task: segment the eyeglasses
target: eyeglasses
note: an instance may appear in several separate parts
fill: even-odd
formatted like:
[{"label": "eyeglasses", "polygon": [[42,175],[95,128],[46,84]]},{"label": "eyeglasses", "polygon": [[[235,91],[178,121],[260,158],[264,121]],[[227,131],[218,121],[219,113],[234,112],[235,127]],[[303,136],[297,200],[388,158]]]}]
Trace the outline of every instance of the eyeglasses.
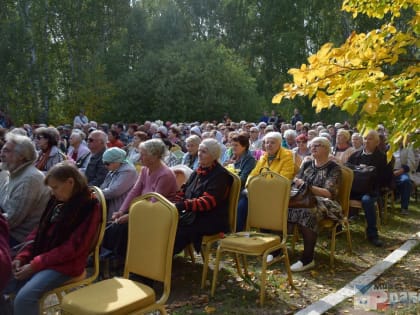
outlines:
[{"label": "eyeglasses", "polygon": [[37,135],[37,140],[45,139],[45,137],[40,135],[38,137]]}]

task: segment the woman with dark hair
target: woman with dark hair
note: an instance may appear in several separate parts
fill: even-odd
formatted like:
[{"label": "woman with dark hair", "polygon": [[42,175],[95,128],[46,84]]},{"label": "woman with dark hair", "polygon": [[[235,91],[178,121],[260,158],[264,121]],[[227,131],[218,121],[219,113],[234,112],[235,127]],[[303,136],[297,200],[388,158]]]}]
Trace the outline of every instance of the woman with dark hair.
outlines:
[{"label": "woman with dark hair", "polygon": [[226,162],[228,168],[232,167],[234,172],[240,177],[241,181],[241,189],[245,188],[245,184],[249,174],[255,166],[256,161],[249,149],[250,144],[249,137],[247,133],[240,133],[232,137],[230,143],[231,143],[232,155],[231,159]]},{"label": "woman with dark hair", "polygon": [[117,131],[112,129],[108,131],[108,141],[107,146],[108,148],[115,147],[122,148],[124,147],[124,143],[119,139],[119,135]]},{"label": "woman with dark hair", "polygon": [[46,172],[56,164],[66,159],[65,155],[59,150],[58,146],[58,141],[60,137],[59,133],[57,129],[53,127],[40,127],[35,130],[35,141],[36,145],[40,150],[38,153],[38,157],[34,165],[41,171]]},{"label": "woman with dark hair", "polygon": [[175,149],[173,150],[180,150],[185,153],[186,151],[185,145],[183,141],[181,139],[181,133],[179,128],[174,126],[171,126],[168,130],[168,138],[174,146]]},{"label": "woman with dark hair", "polygon": [[45,292],[57,287],[74,277],[80,276],[84,271],[87,259],[101,220],[101,212],[99,202],[87,185],[86,179],[73,164],[65,162],[54,165],[45,177],[45,184],[51,188],[52,195],[40,220],[39,226],[26,239],[22,251],[17,254],[12,263],[13,277],[8,286],[5,293],[16,293],[14,301],[14,314],[39,314],[39,300]]}]

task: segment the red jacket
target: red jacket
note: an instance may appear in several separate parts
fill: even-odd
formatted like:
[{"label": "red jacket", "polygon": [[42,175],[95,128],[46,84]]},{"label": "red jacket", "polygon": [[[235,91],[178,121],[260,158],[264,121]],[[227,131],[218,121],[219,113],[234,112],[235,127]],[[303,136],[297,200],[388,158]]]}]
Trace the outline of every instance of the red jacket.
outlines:
[{"label": "red jacket", "polygon": [[0,292],[2,291],[9,280],[11,275],[11,261],[9,249],[9,237],[8,226],[4,217],[0,212]]},{"label": "red jacket", "polygon": [[[67,275],[71,277],[79,276],[85,269],[87,258],[91,250],[94,237],[97,235],[97,231],[100,224],[102,215],[99,203],[95,203],[95,208],[87,219],[74,230],[67,240],[67,241],[51,250],[36,256],[31,259],[32,255],[33,243],[27,246],[17,255],[15,259],[20,260],[22,265],[29,263],[35,272],[47,269],[51,269]],[[26,238],[25,242],[32,240],[34,240],[37,233],[37,228]]]}]

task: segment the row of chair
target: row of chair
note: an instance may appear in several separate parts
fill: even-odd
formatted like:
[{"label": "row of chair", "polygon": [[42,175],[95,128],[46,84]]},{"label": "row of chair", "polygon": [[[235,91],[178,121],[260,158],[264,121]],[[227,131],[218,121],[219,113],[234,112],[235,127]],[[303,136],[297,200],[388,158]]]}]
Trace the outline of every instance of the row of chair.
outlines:
[{"label": "row of chair", "polygon": [[[110,279],[92,284],[99,272],[99,249],[105,228],[105,219],[98,231],[97,243],[93,246],[94,264],[93,273],[89,278],[77,279],[45,295],[56,294],[59,300],[61,310],[65,314],[121,314],[142,313],[156,309],[165,314],[164,304],[168,298],[170,289],[173,246],[177,224],[177,209],[163,197],[155,193],[151,193],[138,198],[132,203],[130,211],[128,248],[123,277]],[[251,179],[248,184],[249,198],[249,209],[246,232],[232,233],[227,235],[219,234],[204,237],[201,248],[203,263],[201,286],[204,288],[207,278],[209,259],[212,247],[218,242],[212,283],[211,294],[215,293],[220,260],[223,252],[230,252],[234,254],[238,273],[242,276],[239,256],[246,274],[247,270],[246,256],[260,256],[262,264],[260,286],[260,305],[264,304],[266,274],[267,267],[283,259],[289,284],[293,285],[287,246],[287,219],[288,199],[283,197],[289,195],[291,181],[273,172],[268,171]],[[321,227],[331,229],[330,263],[333,267],[336,236],[340,233],[346,233],[350,251],[352,250],[348,218],[350,189],[353,177],[350,169],[342,167],[343,177],[339,196],[339,200],[343,208],[344,218],[339,222],[325,219],[320,223]],[[232,185],[229,197],[229,224],[233,232],[236,226],[236,212],[240,190],[240,178],[232,173]],[[164,283],[164,289],[161,297],[157,300],[153,289],[143,284],[129,279],[131,273]],[[102,205],[103,219],[106,218],[106,204],[100,189],[94,188],[96,194]],[[283,253],[270,262],[267,262],[267,256],[280,249]],[[80,286],[87,286],[62,297],[62,293]],[[279,234],[259,232],[262,230],[283,231]],[[336,232],[339,224],[343,226],[342,232]],[[292,247],[296,240],[293,236]],[[45,307],[43,301],[39,307]],[[148,202],[153,198],[155,202]]]}]

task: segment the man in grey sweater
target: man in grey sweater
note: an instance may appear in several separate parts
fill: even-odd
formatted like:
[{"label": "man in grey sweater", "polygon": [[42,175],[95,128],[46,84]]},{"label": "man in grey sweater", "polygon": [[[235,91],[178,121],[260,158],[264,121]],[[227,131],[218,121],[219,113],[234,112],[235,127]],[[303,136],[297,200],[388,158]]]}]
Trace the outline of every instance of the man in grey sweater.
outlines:
[{"label": "man in grey sweater", "polygon": [[28,137],[16,134],[8,133],[6,136],[6,142],[1,151],[0,156],[2,163],[2,171],[8,171],[8,175],[2,178],[0,185],[0,207],[2,214],[8,222],[10,230],[10,246],[12,247],[24,241],[27,236],[37,225],[51,195],[49,188],[44,183],[44,175],[34,165],[37,155],[34,145]]}]

